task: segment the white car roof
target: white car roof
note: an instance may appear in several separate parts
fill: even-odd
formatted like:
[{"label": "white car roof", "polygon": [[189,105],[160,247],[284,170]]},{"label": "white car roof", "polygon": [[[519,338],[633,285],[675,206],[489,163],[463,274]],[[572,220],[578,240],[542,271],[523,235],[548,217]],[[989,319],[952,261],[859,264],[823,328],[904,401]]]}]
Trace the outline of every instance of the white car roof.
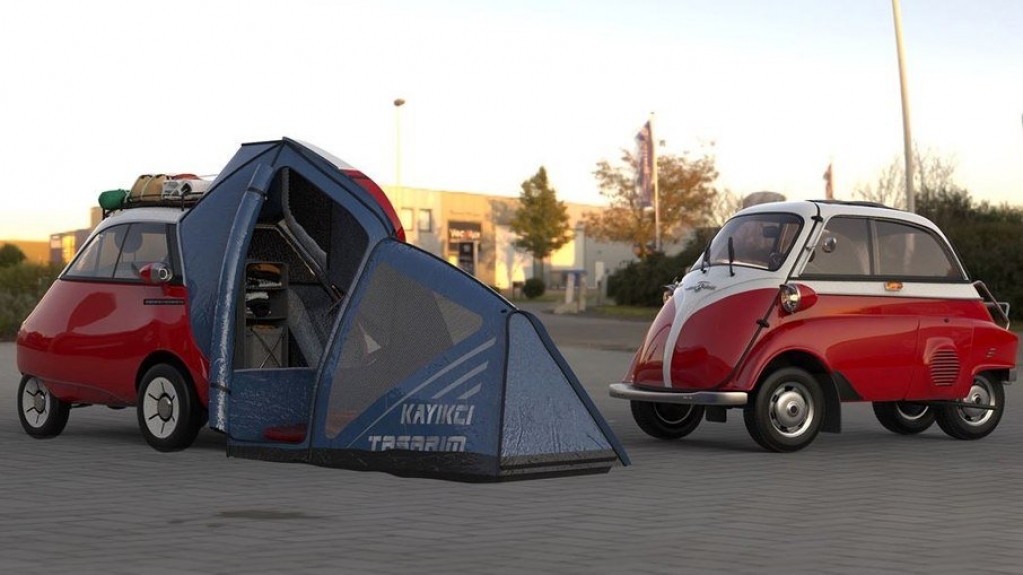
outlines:
[{"label": "white car roof", "polygon": [[130,209],[120,210],[105,219],[97,226],[96,231],[102,230],[114,225],[137,222],[176,223],[189,210],[176,207],[140,207]]},{"label": "white car roof", "polygon": [[735,215],[742,215],[758,213],[775,213],[780,212],[797,214],[808,220],[818,214],[826,220],[836,215],[881,218],[908,222],[940,232],[935,224],[920,215],[902,210],[865,202],[851,202],[812,200],[799,201],[773,202],[756,205],[742,210]]}]

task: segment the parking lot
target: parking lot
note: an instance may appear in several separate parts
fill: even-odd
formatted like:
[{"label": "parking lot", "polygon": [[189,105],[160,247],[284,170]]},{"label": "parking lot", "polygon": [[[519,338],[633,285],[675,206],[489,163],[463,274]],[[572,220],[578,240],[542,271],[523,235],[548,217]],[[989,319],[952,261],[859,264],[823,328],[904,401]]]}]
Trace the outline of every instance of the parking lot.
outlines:
[{"label": "parking lot", "polygon": [[608,398],[606,385],[624,373],[645,323],[540,314],[566,357],[630,454],[634,465],[602,475],[492,484],[469,484],[226,458],[223,438],[207,429],[187,452],[164,454],[150,449],[138,433],[134,411],[94,407],[74,410],[65,433],[45,442],[29,438],[20,428],[14,404],[18,380],[13,343],[0,345],[0,573],[581,573],[858,573],[1023,573],[1023,406],[1018,386],[1007,388],[1007,409],[1000,426],[990,437],[971,443],[949,439],[936,427],[918,436],[902,437],[883,430],[867,405],[845,405],[843,434],[822,434],[810,448],[794,454],[765,453],[748,437],[739,412],[730,412],[727,424],[705,422],[693,435],[679,442],[658,441],[643,434],[632,421],[628,403]]}]

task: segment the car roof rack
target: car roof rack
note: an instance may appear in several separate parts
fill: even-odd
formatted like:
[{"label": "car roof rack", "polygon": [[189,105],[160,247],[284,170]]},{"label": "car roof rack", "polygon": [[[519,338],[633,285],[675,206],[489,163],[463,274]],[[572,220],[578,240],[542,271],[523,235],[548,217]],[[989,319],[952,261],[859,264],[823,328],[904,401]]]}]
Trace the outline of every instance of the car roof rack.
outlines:
[{"label": "car roof rack", "polygon": [[898,210],[898,208],[893,207],[877,202],[857,200],[846,200],[824,199],[817,199],[815,200],[809,200],[815,203],[834,205],[839,205],[865,207],[870,207],[894,210]]}]

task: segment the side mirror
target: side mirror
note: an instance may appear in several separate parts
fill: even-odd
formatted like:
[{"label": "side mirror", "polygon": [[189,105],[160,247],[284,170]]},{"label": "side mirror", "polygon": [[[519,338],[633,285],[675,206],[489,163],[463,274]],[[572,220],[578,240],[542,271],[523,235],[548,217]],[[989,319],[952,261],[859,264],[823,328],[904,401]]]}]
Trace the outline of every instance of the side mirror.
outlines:
[{"label": "side mirror", "polygon": [[173,278],[173,273],[169,267],[164,262],[155,262],[145,265],[139,269],[139,275],[144,283],[152,285],[160,285],[168,283]]}]

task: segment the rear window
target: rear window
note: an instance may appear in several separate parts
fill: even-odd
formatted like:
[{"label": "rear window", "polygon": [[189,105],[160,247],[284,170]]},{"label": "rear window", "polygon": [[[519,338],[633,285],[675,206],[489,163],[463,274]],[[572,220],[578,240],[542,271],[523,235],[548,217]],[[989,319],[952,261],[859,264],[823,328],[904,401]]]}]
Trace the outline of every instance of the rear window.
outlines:
[{"label": "rear window", "polygon": [[[796,215],[787,213],[764,213],[734,217],[726,223],[713,239],[710,246],[710,265],[736,265],[772,271],[778,270],[786,259],[803,224],[802,218]],[[729,242],[732,246],[730,258]]]}]

